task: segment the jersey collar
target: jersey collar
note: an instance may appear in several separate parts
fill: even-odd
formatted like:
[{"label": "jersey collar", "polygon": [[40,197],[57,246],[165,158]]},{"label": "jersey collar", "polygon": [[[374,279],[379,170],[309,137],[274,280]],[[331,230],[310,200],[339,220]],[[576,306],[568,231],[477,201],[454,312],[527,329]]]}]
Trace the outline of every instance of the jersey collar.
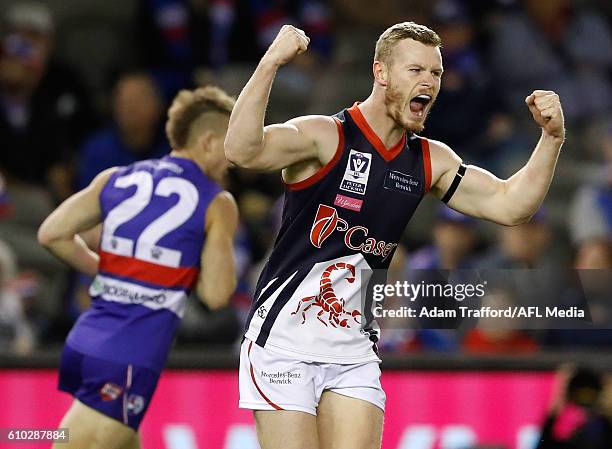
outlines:
[{"label": "jersey collar", "polygon": [[389,162],[399,155],[405,145],[407,135],[405,130],[399,142],[391,148],[387,149],[381,140],[369,125],[358,107],[359,102],[355,102],[353,106],[347,110],[355,123],[370,143],[377,151],[385,161]]}]

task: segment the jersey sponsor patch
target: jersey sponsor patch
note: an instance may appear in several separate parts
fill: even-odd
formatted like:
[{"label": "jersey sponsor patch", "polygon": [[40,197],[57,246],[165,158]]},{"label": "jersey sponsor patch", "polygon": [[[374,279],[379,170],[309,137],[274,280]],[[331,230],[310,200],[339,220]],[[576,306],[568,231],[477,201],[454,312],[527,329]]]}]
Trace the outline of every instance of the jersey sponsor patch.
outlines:
[{"label": "jersey sponsor patch", "polygon": [[294,369],[284,371],[278,370],[273,371],[269,371],[259,370],[259,377],[269,384],[287,385],[296,384],[300,384],[304,383],[304,378],[303,374],[300,369],[296,368],[292,368]]},{"label": "jersey sponsor patch", "polygon": [[342,229],[344,230],[348,229],[347,221],[339,218],[336,209],[326,205],[320,204],[311,229],[310,238],[311,243],[317,248],[321,248],[322,243],[326,239],[336,230],[339,223],[342,225]]},{"label": "jersey sponsor patch", "polygon": [[89,291],[90,296],[94,298],[98,297],[104,300],[127,304],[141,305],[155,310],[166,309],[174,313],[181,318],[184,315],[186,295],[183,290],[156,289],[143,286],[130,282],[116,279],[98,274],[90,286]]},{"label": "jersey sponsor patch", "polygon": [[106,382],[103,386],[99,391],[100,398],[104,401],[108,401],[115,400],[123,393],[123,388],[111,382]]},{"label": "jersey sponsor patch", "polygon": [[351,250],[382,257],[383,260],[391,254],[398,243],[388,243],[369,236],[369,228],[360,225],[350,226],[347,221],[339,217],[338,212],[335,208],[320,203],[310,233],[310,243],[317,248],[321,248],[323,243],[333,232],[337,231],[344,232],[344,244]]},{"label": "jersey sponsor patch", "polygon": [[364,153],[351,149],[349,154],[348,161],[341,183],[339,187],[342,190],[363,195],[365,195],[366,190],[371,166],[371,161],[372,155],[368,153]]},{"label": "jersey sponsor patch", "polygon": [[419,180],[412,176],[398,171],[391,170],[387,170],[385,174],[384,183],[384,187],[385,189],[397,191],[406,194],[419,196],[421,193],[420,184]]},{"label": "jersey sponsor patch", "polygon": [[337,194],[334,203],[334,205],[354,211],[360,212],[363,202],[363,200],[358,199],[339,194]]}]

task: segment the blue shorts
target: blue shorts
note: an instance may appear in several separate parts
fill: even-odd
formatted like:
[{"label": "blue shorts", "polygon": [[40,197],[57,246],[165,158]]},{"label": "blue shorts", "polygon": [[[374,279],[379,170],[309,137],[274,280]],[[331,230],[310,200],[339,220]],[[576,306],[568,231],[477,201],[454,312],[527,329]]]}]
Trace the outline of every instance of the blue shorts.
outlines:
[{"label": "blue shorts", "polygon": [[160,373],[145,368],[108,361],[83,354],[65,345],[62,355],[59,376],[59,389],[70,393],[82,403],[132,428],[137,431],[151,400],[159,379]]}]

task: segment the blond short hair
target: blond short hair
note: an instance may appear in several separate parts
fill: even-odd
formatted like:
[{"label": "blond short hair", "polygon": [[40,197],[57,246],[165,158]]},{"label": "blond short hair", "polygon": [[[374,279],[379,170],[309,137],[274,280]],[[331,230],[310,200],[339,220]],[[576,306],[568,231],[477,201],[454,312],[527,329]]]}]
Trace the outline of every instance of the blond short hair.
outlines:
[{"label": "blond short hair", "polygon": [[389,63],[393,62],[391,56],[394,45],[398,42],[405,39],[412,39],[425,45],[437,47],[441,47],[442,43],[440,38],[437,33],[426,26],[411,22],[401,22],[390,27],[382,33],[376,43],[374,60]]},{"label": "blond short hair", "polygon": [[[209,126],[211,130],[218,126],[219,122],[212,116],[220,114],[226,116],[230,115],[236,100],[231,97],[219,87],[209,86],[192,90],[181,90],[174,99],[168,113],[168,117],[166,125],[166,133],[171,146],[174,150],[179,150],[188,146],[193,138],[195,124]],[[211,114],[210,120],[198,120],[207,114]]]}]

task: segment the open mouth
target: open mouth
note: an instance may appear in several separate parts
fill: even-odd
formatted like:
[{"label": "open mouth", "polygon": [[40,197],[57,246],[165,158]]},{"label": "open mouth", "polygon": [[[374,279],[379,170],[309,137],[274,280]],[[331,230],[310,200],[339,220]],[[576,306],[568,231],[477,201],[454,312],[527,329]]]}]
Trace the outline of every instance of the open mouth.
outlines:
[{"label": "open mouth", "polygon": [[419,117],[423,117],[425,112],[426,106],[431,102],[432,98],[430,95],[425,94],[421,94],[414,97],[410,100],[410,109],[412,113]]}]

